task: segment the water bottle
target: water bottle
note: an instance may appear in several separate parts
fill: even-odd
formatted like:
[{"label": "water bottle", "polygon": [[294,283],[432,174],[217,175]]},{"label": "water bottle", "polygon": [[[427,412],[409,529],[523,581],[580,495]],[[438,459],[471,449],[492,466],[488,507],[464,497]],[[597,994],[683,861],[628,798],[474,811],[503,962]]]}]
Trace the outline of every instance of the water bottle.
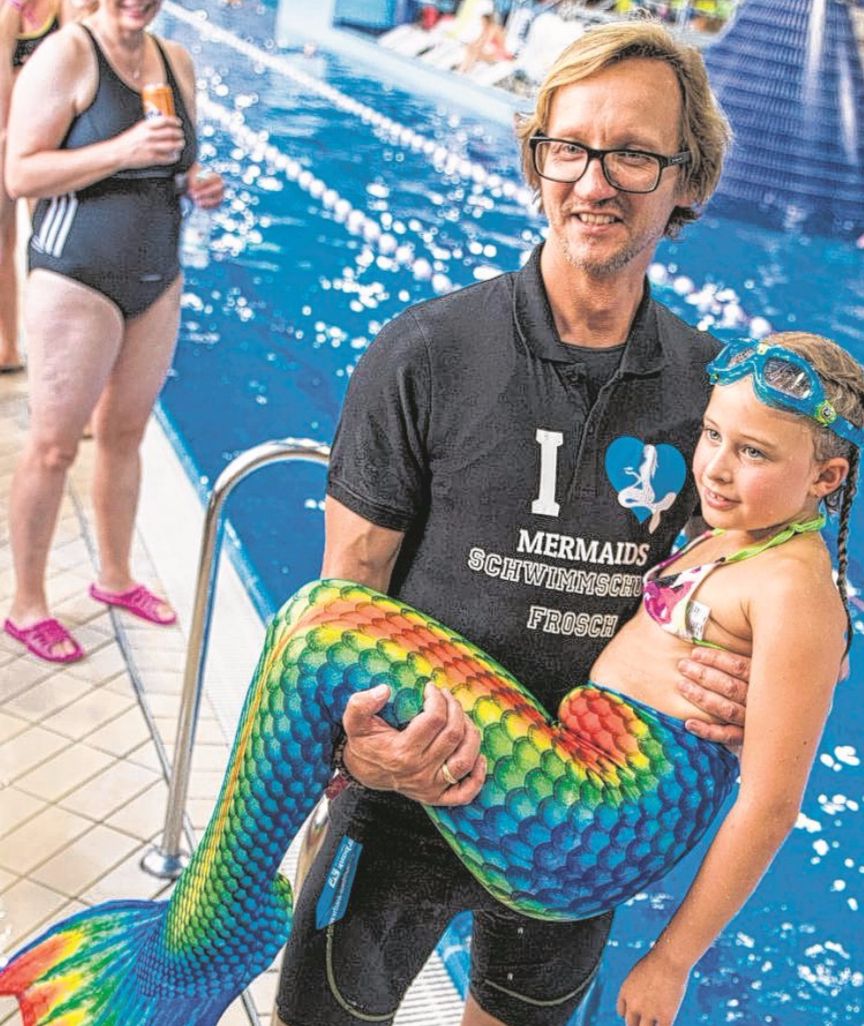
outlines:
[{"label": "water bottle", "polygon": [[180,261],[183,266],[198,270],[204,269],[209,265],[210,257],[209,248],[212,228],[210,214],[190,201],[184,224],[180,248]]},{"label": "water bottle", "polygon": [[[210,212],[196,205],[187,197],[186,201],[187,208],[180,248],[181,265],[197,270],[205,269],[211,260],[209,251],[212,228],[212,221]],[[202,170],[197,176],[197,181],[205,179],[214,173]]]}]

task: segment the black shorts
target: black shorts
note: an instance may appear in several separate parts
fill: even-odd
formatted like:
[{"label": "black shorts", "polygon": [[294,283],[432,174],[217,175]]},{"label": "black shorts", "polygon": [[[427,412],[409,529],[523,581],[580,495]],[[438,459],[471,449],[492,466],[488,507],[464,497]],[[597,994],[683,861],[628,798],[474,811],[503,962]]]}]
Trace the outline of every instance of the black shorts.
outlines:
[{"label": "black shorts", "polygon": [[550,923],[519,915],[499,903],[472,877],[439,834],[420,806],[394,796],[374,794],[352,786],[331,803],[328,835],[302,889],[282,967],[277,1002],[280,1019],[289,1026],[357,1026],[362,1023],[389,1026],[406,991],[429,957],[452,917],[465,909],[474,912],[470,989],[475,1000],[487,1012],[510,1026],[565,1026],[585,994],[599,963],[611,925],[612,913],[579,922]]}]

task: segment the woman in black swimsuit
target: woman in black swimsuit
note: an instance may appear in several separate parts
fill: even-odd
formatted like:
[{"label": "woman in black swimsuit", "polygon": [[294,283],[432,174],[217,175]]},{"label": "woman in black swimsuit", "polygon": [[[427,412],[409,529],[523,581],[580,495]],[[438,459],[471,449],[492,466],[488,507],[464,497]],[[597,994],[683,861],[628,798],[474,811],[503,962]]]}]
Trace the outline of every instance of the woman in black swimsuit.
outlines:
[{"label": "woman in black swimsuit", "polygon": [[[30,369],[31,435],[12,482],[10,528],[17,587],[5,629],[43,659],[65,662],[82,657],[81,648],[48,610],[44,584],[46,562],[66,474],[91,411],[96,447],[93,497],[100,558],[100,577],[90,592],[95,599],[124,607],[155,623],[173,623],[174,611],[131,577],[129,558],[140,475],[138,449],[151,409],[171,362],[177,331],[182,280],[177,259],[182,191],[201,207],[215,207],[223,198],[221,177],[200,175],[195,160],[195,76],[190,57],[179,45],[157,39],[146,30],[159,10],[159,0],[103,0],[94,15],[51,36],[28,62],[12,101],[5,180],[11,195],[38,198],[28,256],[31,269],[24,300]],[[177,116],[143,119],[140,89],[149,82],[165,82],[172,88]]]}]

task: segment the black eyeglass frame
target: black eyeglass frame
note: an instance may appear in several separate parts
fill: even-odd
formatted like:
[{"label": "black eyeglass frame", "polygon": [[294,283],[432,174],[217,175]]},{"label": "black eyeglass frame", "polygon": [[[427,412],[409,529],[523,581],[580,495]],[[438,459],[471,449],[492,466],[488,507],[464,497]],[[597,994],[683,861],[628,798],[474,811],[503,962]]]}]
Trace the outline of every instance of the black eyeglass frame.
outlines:
[{"label": "black eyeglass frame", "polygon": [[[534,134],[529,139],[529,144],[532,154],[532,160],[535,171],[541,178],[563,184],[576,184],[587,172],[592,160],[597,159],[600,163],[604,177],[608,184],[619,191],[643,195],[656,191],[660,184],[664,170],[671,166],[683,166],[691,161],[691,153],[686,150],[670,156],[632,148],[594,149],[574,140],[551,137],[541,134]],[[630,154],[652,158],[658,162],[659,168],[656,182],[651,189],[637,189],[623,188],[611,179],[605,163],[605,158],[612,153]],[[587,159],[581,174],[575,179],[558,179],[543,173],[538,166],[537,157],[538,143],[555,142],[577,147],[586,153]]]}]

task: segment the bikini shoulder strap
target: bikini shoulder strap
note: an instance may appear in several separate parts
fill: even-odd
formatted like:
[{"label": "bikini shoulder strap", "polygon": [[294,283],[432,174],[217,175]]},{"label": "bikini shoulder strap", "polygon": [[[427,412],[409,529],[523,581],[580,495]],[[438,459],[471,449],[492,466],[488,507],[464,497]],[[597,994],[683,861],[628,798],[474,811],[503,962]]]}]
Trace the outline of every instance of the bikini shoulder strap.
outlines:
[{"label": "bikini shoulder strap", "polygon": [[792,523],[766,540],[744,548],[725,558],[722,562],[729,563],[745,560],[771,548],[781,545],[796,535],[818,531],[826,524],[826,517],[822,512],[807,521]]}]

